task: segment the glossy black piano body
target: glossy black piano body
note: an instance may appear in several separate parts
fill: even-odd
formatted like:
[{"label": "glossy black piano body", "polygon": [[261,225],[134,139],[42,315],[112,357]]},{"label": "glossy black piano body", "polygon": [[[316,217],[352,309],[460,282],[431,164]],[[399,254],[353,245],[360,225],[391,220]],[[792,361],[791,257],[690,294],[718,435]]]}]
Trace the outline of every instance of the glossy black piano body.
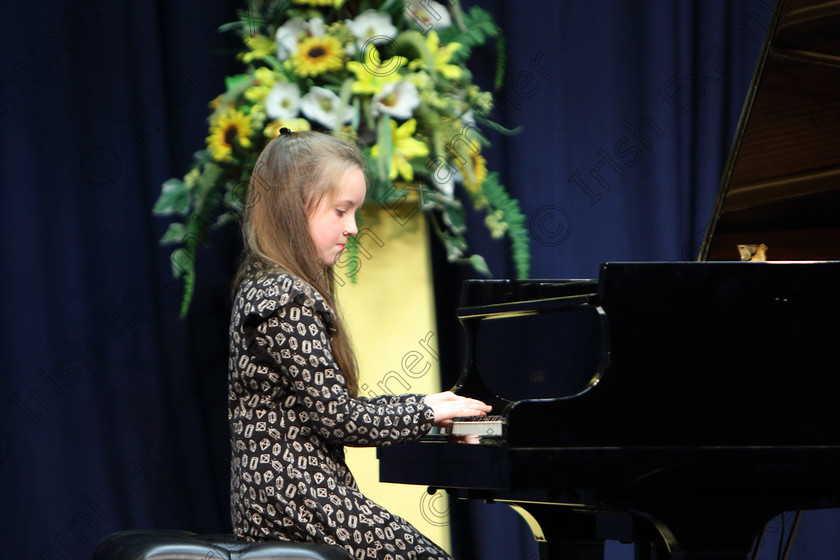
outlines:
[{"label": "glossy black piano body", "polygon": [[[840,506],[840,377],[833,352],[840,337],[840,226],[840,6],[835,2],[778,0],[721,183],[721,192],[697,262],[606,263],[593,281],[477,281],[466,284],[458,313],[467,335],[467,364],[455,390],[487,401],[508,420],[505,437],[471,445],[435,440],[380,450],[380,479],[443,488],[460,497],[508,501],[533,522],[545,558],[582,558],[588,549],[596,559],[602,538],[640,542],[638,558],[745,558],[766,521],[784,511]],[[769,245],[769,262],[739,262],[739,245]]]},{"label": "glossy black piano body", "polygon": [[[449,489],[459,496],[512,502],[533,513],[546,537],[549,557],[561,557],[550,549],[569,550],[571,540],[638,539],[671,549],[676,558],[744,558],[764,524],[780,511],[840,506],[840,380],[830,354],[840,336],[840,262],[804,263],[677,262],[671,263],[605,263],[597,283],[534,281],[475,281],[465,286],[465,306],[459,311],[469,336],[469,360],[457,392],[488,400],[508,421],[506,437],[474,445],[428,441],[380,450],[380,479]],[[588,536],[573,514],[593,513]]]}]

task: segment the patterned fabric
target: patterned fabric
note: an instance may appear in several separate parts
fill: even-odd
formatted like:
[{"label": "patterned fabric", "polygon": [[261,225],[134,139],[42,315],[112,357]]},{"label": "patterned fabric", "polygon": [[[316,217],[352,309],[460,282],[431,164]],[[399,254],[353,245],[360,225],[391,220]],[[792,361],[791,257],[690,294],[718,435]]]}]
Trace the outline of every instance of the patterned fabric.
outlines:
[{"label": "patterned fabric", "polygon": [[434,411],[420,401],[421,395],[388,396],[371,399],[349,397],[344,379],[331,355],[330,338],[335,331],[333,311],[313,288],[293,276],[270,271],[260,264],[253,265],[240,286],[232,311],[229,368],[229,416],[232,448],[231,499],[233,528],[238,537],[253,540],[313,541],[342,546],[358,559],[406,560],[413,559],[449,560],[449,556],[403,519],[392,514],[361,494],[344,460],[343,446],[381,446],[415,440],[430,431]]}]

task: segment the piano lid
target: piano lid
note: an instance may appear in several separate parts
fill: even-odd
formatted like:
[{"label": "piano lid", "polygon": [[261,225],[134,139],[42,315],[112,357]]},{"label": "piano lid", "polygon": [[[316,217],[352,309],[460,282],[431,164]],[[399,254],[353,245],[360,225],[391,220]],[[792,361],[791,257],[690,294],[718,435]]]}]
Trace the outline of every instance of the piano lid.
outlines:
[{"label": "piano lid", "polygon": [[840,1],[778,0],[735,135],[721,183],[721,188],[698,260],[740,260],[738,245],[767,245],[767,260],[840,260]]}]

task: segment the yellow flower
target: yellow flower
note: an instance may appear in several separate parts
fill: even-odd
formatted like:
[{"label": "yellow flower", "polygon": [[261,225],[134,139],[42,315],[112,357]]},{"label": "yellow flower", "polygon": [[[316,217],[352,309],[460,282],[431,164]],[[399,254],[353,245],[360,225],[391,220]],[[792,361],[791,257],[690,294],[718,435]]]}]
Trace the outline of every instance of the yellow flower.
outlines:
[{"label": "yellow flower", "polygon": [[256,104],[263,104],[267,95],[277,80],[275,73],[267,67],[259,67],[254,72],[254,77],[253,86],[245,90],[243,94],[246,99]]},{"label": "yellow flower", "polygon": [[508,224],[504,222],[504,213],[500,210],[488,214],[485,218],[485,224],[491,234],[491,238],[500,240],[508,229]]},{"label": "yellow flower", "polygon": [[408,60],[404,57],[396,56],[377,64],[372,59],[367,59],[365,64],[355,61],[348,62],[346,66],[348,70],[355,74],[357,80],[353,83],[352,90],[354,93],[374,95],[380,93],[385,85],[391,83],[399,81],[403,77],[396,71],[401,67],[405,65]]},{"label": "yellow flower", "polygon": [[[414,138],[417,123],[415,119],[410,119],[398,127],[394,121],[390,120],[391,136],[391,157],[389,175],[389,179],[394,180],[399,175],[404,181],[411,181],[414,177],[414,171],[410,163],[411,159],[418,157],[424,157],[429,155],[428,146],[423,142]],[[378,157],[381,149],[379,142],[370,149],[372,157]]]},{"label": "yellow flower", "polygon": [[249,50],[248,52],[240,53],[239,57],[244,63],[249,63],[255,60],[260,60],[265,58],[274,54],[276,48],[273,40],[266,36],[257,34],[244,37],[244,41]]},{"label": "yellow flower", "polygon": [[253,134],[251,117],[238,110],[222,113],[210,127],[210,134],[206,139],[213,158],[219,161],[231,161],[232,145],[235,140],[243,147],[247,148],[251,146],[250,136]]},{"label": "yellow flower", "polygon": [[[449,80],[457,80],[463,75],[463,71],[461,67],[449,63],[455,52],[460,49],[462,45],[456,42],[452,42],[445,46],[441,45],[439,38],[435,31],[431,31],[427,34],[426,41],[426,45],[432,56],[434,63],[435,70]],[[426,68],[425,59],[419,58],[412,61],[409,66],[409,69],[414,70],[421,68]]]},{"label": "yellow flower", "polygon": [[472,100],[471,106],[477,107],[483,112],[487,112],[491,110],[493,102],[492,94],[488,92],[484,92],[474,85],[470,85],[467,89],[468,99]]},{"label": "yellow flower", "polygon": [[344,66],[344,54],[342,45],[336,38],[327,35],[322,37],[312,36],[306,38],[299,43],[296,51],[292,55],[291,60],[294,66],[294,72],[302,77],[315,76],[327,72],[341,70]]},{"label": "yellow flower", "polygon": [[415,85],[420,90],[434,89],[434,84],[427,72],[423,71],[416,72],[408,73],[405,77],[405,79]]},{"label": "yellow flower", "polygon": [[481,185],[486,180],[488,171],[485,158],[476,151],[470,151],[466,154],[460,154],[466,156],[466,165],[461,166],[462,160],[456,157],[456,161],[462,169],[464,184],[465,188],[473,195],[478,195],[481,191]]},{"label": "yellow flower", "polygon": [[294,132],[311,130],[311,126],[308,120],[301,118],[280,118],[272,121],[265,127],[263,133],[266,138],[273,138],[278,136],[280,128],[286,127],[287,128]]}]

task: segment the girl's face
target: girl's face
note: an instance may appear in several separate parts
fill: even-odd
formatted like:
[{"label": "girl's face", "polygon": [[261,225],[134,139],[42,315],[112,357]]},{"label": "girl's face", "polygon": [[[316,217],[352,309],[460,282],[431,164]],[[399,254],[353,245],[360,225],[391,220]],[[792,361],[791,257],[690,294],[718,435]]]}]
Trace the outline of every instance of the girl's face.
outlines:
[{"label": "girl's face", "polygon": [[310,234],[320,260],[327,265],[333,265],[346,245],[348,238],[358,233],[355,217],[364,200],[366,192],[365,176],[360,168],[352,168],[346,171],[338,185],[334,197],[326,195],[308,215],[308,222]]}]

